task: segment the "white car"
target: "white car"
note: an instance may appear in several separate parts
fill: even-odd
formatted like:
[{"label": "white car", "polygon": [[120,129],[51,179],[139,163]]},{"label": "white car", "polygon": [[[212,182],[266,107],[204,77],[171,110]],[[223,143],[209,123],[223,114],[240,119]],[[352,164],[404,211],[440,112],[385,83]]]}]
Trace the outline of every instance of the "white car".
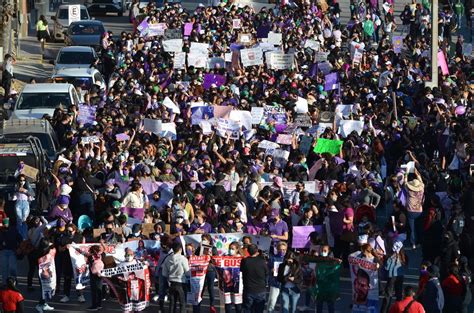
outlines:
[{"label": "white car", "polygon": [[57,70],[52,76],[52,81],[59,83],[68,83],[81,88],[83,94],[93,86],[91,85],[98,85],[101,91],[105,91],[106,87],[106,83],[101,74],[97,69],[93,68],[66,68]]},{"label": "white car", "polygon": [[66,68],[90,68],[91,64],[93,64],[98,57],[96,51],[92,47],[84,46],[68,46],[60,49],[55,61],[51,61],[54,65],[53,74],[57,72],[58,70]]},{"label": "white car", "polygon": [[[64,31],[68,28],[70,23],[69,16],[69,7],[72,5],[60,5],[55,16],[50,17],[54,21],[52,34],[54,37],[54,41],[59,41],[64,40]],[[80,20],[90,20],[91,18],[87,9],[84,5],[80,5]]]},{"label": "white car", "polygon": [[65,83],[39,83],[37,84],[29,84],[25,85],[18,98],[15,104],[12,115],[12,119],[41,119],[46,114],[52,117],[56,109],[61,107],[66,111],[72,104],[78,106],[79,102],[79,97],[73,85]]}]

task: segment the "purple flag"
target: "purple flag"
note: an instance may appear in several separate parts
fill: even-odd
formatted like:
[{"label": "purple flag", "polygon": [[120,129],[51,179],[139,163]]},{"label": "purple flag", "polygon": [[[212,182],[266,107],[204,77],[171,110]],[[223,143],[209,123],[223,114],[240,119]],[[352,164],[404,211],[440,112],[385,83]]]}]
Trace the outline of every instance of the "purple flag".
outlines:
[{"label": "purple flag", "polygon": [[146,18],[137,26],[137,30],[141,33],[148,29],[149,25],[147,21],[148,21],[148,18]]},{"label": "purple flag", "polygon": [[211,88],[211,85],[214,84],[218,87],[219,87],[225,84],[226,82],[226,77],[222,75],[212,74],[205,74],[204,77],[203,87],[207,90],[207,89]]},{"label": "purple flag", "polygon": [[318,65],[317,63],[313,63],[311,66],[309,76],[311,77],[315,77],[317,75],[318,69]]},{"label": "purple flag", "polygon": [[338,88],[338,76],[337,72],[333,72],[326,75],[325,76],[325,91],[333,90]]},{"label": "purple flag", "polygon": [[193,23],[191,22],[189,23],[185,23],[184,28],[184,36],[190,36],[193,28]]},{"label": "purple flag", "polygon": [[130,217],[135,218],[141,220],[143,220],[144,216],[144,209],[142,208],[120,208],[121,212],[127,214],[129,218]]},{"label": "purple flag", "polygon": [[321,236],[324,232],[323,228],[320,224],[315,226],[294,226],[292,230],[293,230],[292,246],[292,248],[302,249],[300,248],[309,248],[310,246],[309,235],[313,232],[317,232]]}]

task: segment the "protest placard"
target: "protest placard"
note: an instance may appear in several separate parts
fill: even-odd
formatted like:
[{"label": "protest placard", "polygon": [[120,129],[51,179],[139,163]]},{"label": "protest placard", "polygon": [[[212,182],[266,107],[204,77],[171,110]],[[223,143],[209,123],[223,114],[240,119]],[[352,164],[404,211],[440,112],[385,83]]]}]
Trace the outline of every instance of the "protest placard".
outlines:
[{"label": "protest placard", "polygon": [[241,60],[244,67],[246,67],[258,65],[262,65],[263,63],[263,52],[261,48],[251,48],[249,49],[242,49],[240,52]]},{"label": "protest placard", "polygon": [[56,289],[57,285],[56,276],[57,275],[56,270],[55,261],[56,249],[52,247],[47,254],[38,258],[38,272],[42,291],[41,295],[43,300],[48,300],[52,299],[55,294]]},{"label": "protest placard", "polygon": [[23,174],[27,177],[33,180],[34,181],[36,181],[38,173],[39,172],[37,168],[30,166],[26,164],[23,164],[23,167],[21,171],[21,174]]},{"label": "protest placard", "polygon": [[214,119],[214,106],[211,106],[203,105],[201,106],[197,106],[191,107],[191,124],[194,125],[198,125],[201,121],[202,120],[210,121],[213,117]]},{"label": "protest placard", "polygon": [[158,135],[162,130],[161,125],[162,127],[162,122],[161,120],[145,118],[143,121],[143,129],[144,131],[148,131],[150,132]]},{"label": "protest placard", "polygon": [[147,34],[149,26],[148,21],[148,17],[145,17],[142,22],[137,26],[137,30],[141,33],[139,34],[144,37]]},{"label": "protest placard", "polygon": [[118,133],[120,134],[116,134],[116,141],[127,141],[131,138],[130,137],[128,134],[124,133]]},{"label": "protest placard", "polygon": [[318,62],[322,62],[327,61],[327,58],[329,54],[329,52],[321,51],[316,51],[315,54],[315,61]]},{"label": "protest placard", "polygon": [[304,114],[308,112],[308,101],[305,99],[298,96],[297,100],[295,104],[295,107],[296,113],[302,113]]},{"label": "protest placard", "polygon": [[163,36],[167,27],[168,26],[164,23],[158,23],[156,24],[149,24],[147,31],[147,33],[146,33],[148,37],[159,36]]},{"label": "protest placard", "polygon": [[186,66],[186,53],[184,52],[176,52],[174,55],[173,65],[174,69],[184,69]]},{"label": "protest placard", "polygon": [[77,121],[82,124],[93,123],[95,120],[96,111],[96,107],[95,106],[91,106],[84,104],[79,104],[78,107],[78,114]]},{"label": "protest placard", "polygon": [[240,33],[238,36],[237,42],[245,45],[246,44],[250,44],[252,40],[252,35],[249,33]]},{"label": "protest placard", "polygon": [[463,55],[467,57],[471,57],[472,59],[473,53],[473,44],[471,43],[463,43]]},{"label": "protest placard", "polygon": [[164,40],[177,39],[182,39],[183,35],[182,30],[177,28],[173,29],[168,29],[167,27],[164,32]]},{"label": "protest placard", "polygon": [[291,145],[292,143],[292,135],[290,134],[278,134],[276,141],[278,143],[284,145]]},{"label": "protest placard", "polygon": [[241,20],[239,19],[233,19],[232,22],[232,28],[235,29],[240,29],[241,27]]},{"label": "protest placard", "polygon": [[227,119],[219,118],[217,121],[217,134],[222,137],[226,138],[229,136],[230,139],[238,139],[240,136],[240,127],[238,123],[234,121]]},{"label": "protest placard", "polygon": [[189,256],[190,278],[190,286],[189,290],[187,294],[187,304],[197,305],[201,303],[202,299],[202,292],[204,287],[206,275],[211,256],[206,254],[207,255],[193,256]]},{"label": "protest placard", "polygon": [[449,75],[449,70],[444,52],[441,50],[439,50],[437,55],[438,59],[438,66],[441,67],[442,73],[444,75]]},{"label": "protest placard", "polygon": [[200,126],[204,135],[212,134],[213,133],[212,128],[212,126],[210,122],[205,120],[200,120],[199,122],[199,126]]},{"label": "protest placard", "polygon": [[251,130],[252,128],[252,117],[250,112],[246,110],[233,110],[231,111],[230,112],[229,119],[234,121],[238,123],[240,127],[241,127],[246,130]]},{"label": "protest placard", "polygon": [[340,116],[341,117],[346,117],[346,118],[350,116],[350,114],[355,113],[356,113],[355,108],[354,110],[354,105],[348,105],[340,104],[336,106],[335,111],[336,115]]},{"label": "protest placard", "polygon": [[199,54],[208,55],[209,53],[209,44],[207,43],[191,42],[190,51],[190,53],[195,53]]},{"label": "protest placard", "polygon": [[171,110],[173,113],[178,114],[180,113],[180,109],[167,95],[163,101],[163,105],[167,108]]},{"label": "protest placard", "polygon": [[83,144],[96,143],[100,142],[99,137],[97,136],[88,136],[86,137],[82,137],[81,139],[81,143]]},{"label": "protest placard", "polygon": [[263,119],[264,113],[264,108],[262,107],[253,107],[251,108],[252,124],[260,124],[261,120]]},{"label": "protest placard", "polygon": [[394,52],[397,54],[401,53],[401,52],[403,45],[403,41],[404,37],[402,36],[393,36],[392,39],[392,43]]},{"label": "protest placard", "polygon": [[162,126],[162,130],[160,134],[161,137],[169,138],[172,140],[176,140],[177,138],[176,124],[173,122],[169,122],[167,123],[162,123],[161,128]]},{"label": "protest placard", "polygon": [[343,143],[343,141],[339,140],[334,140],[322,138],[318,138],[317,141],[314,151],[316,153],[332,153],[330,154],[335,155],[339,154],[341,148]]},{"label": "protest placard", "polygon": [[291,247],[295,249],[306,249],[310,248],[311,243],[309,239],[309,235],[313,232],[317,232],[321,237],[324,233],[324,229],[322,225],[316,225],[314,226],[293,226],[292,231],[293,234],[292,239],[292,243]]},{"label": "protest placard", "polygon": [[276,149],[280,147],[277,143],[271,141],[265,140],[263,140],[259,142],[258,147],[259,148],[267,150],[270,149]]},{"label": "protest placard", "polygon": [[363,55],[363,51],[359,50],[361,49],[356,49],[353,55],[353,63],[356,64],[360,64],[362,60]]},{"label": "protest placard", "polygon": [[184,28],[183,32],[184,36],[190,36],[192,32],[193,28],[193,22],[189,22],[184,24]]},{"label": "protest placard", "polygon": [[188,65],[188,66],[192,66],[198,68],[207,68],[208,64],[208,56],[207,54],[197,53],[192,52],[187,55]]},{"label": "protest placard", "polygon": [[183,40],[181,39],[170,39],[168,40],[163,40],[162,42],[163,46],[163,50],[166,52],[182,52]]},{"label": "protest placard", "polygon": [[[379,311],[379,292],[378,267],[378,263],[369,260],[361,256],[359,251],[358,251],[351,254],[348,259],[351,276],[352,294],[353,303],[352,312],[354,313],[377,312]],[[361,292],[361,287],[357,286],[366,286]]]},{"label": "protest placard", "polygon": [[338,133],[342,135],[343,137],[347,137],[352,131],[356,131],[360,137],[363,130],[364,125],[364,121],[350,120],[340,120],[339,123],[339,129]]},{"label": "protest placard", "polygon": [[295,118],[293,123],[296,127],[307,128],[311,127],[312,125],[312,121],[310,116],[306,114],[297,114]]},{"label": "protest placard", "polygon": [[310,39],[307,39],[305,42],[304,46],[305,48],[309,48],[313,50],[314,51],[319,51],[320,49],[320,43],[318,41]]},{"label": "protest placard", "polygon": [[269,32],[268,35],[268,43],[273,45],[277,45],[277,46],[282,44],[282,33]]},{"label": "protest placard", "polygon": [[216,88],[226,84],[226,77],[223,75],[214,74],[210,73],[206,73],[204,76],[203,86],[206,90],[210,89],[214,84]]},{"label": "protest placard", "polygon": [[332,123],[334,122],[335,114],[334,112],[328,111],[321,111],[319,115],[319,122],[322,123]]},{"label": "protest placard", "polygon": [[265,57],[269,56],[269,63],[271,68],[277,70],[281,70],[290,69],[293,67],[294,61],[294,53],[288,53],[286,54],[282,52],[267,52]]},{"label": "protest placard", "polygon": [[325,83],[324,90],[327,91],[333,90],[338,88],[338,74],[337,72],[333,72],[326,75],[325,76]]}]

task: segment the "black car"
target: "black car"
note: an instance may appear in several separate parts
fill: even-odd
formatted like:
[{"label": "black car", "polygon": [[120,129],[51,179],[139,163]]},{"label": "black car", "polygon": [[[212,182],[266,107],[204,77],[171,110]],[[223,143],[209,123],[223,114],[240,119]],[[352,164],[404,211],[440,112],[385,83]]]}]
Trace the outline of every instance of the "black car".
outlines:
[{"label": "black car", "polygon": [[104,26],[101,21],[93,20],[83,20],[71,23],[68,28],[64,33],[65,40],[65,44],[69,46],[83,46],[100,47],[101,43],[101,37],[106,31]]},{"label": "black car", "polygon": [[122,16],[125,10],[125,6],[123,0],[88,0],[85,4],[88,10],[91,15],[105,15],[108,13],[117,13],[118,16]]}]

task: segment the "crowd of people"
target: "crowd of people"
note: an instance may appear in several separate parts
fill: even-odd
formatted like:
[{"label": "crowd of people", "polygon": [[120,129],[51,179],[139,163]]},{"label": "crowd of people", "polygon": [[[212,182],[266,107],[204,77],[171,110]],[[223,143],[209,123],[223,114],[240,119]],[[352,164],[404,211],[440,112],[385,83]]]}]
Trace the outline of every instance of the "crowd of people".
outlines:
[{"label": "crowd of people", "polygon": [[[34,191],[29,178],[18,169],[14,214],[8,217],[4,210],[5,201],[0,201],[0,250],[3,282],[9,287],[0,294],[16,292],[17,256],[26,255],[29,263],[28,288],[32,291],[39,261],[53,252],[56,274],[56,294],[62,293],[61,303],[71,301],[72,266],[69,245],[98,242],[87,251],[87,263],[90,268],[91,310],[101,310],[103,293],[104,246],[145,239],[160,241],[160,258],[152,276],[155,298],[164,312],[167,299],[173,312],[186,312],[185,285],[190,272],[188,259],[204,251],[193,244],[182,245],[181,236],[199,234],[204,242],[212,246],[211,233],[242,233],[244,240],[231,243],[228,256],[241,256],[243,299],[225,303],[225,312],[275,312],[278,302],[283,312],[295,312],[301,302],[307,310],[322,312],[324,303],[333,313],[339,294],[323,293],[312,299],[307,265],[312,258],[329,259],[343,267],[341,276],[350,274],[352,256],[373,264],[381,279],[379,312],[466,312],[470,302],[474,244],[472,109],[474,92],[472,58],[465,54],[462,36],[452,45],[451,11],[443,9],[439,27],[441,53],[448,69],[439,68],[439,86],[425,87],[431,79],[431,45],[430,1],[408,3],[401,15],[395,17],[393,1],[351,1],[349,23],[341,25],[339,2],[329,0],[284,2],[259,10],[225,1],[188,12],[178,4],[166,4],[158,10],[153,3],[141,9],[137,0],[132,1],[129,20],[134,26],[133,33],[102,34],[100,57],[93,65],[100,70],[107,82],[106,91],[95,85],[85,92],[78,87],[83,105],[56,109],[54,116],[44,116],[53,125],[61,147],[67,149],[53,165],[48,187]],[[211,313],[216,311],[214,280],[233,285],[209,258],[203,293],[208,292]],[[293,248],[294,227],[315,225],[324,231],[309,233],[310,248]],[[192,43],[209,44],[204,56],[222,62],[189,65],[196,46]],[[366,297],[364,275],[356,273],[354,307]],[[421,268],[418,289],[403,283],[409,266]],[[270,250],[262,251],[246,234],[271,237]],[[254,55],[255,66],[242,58],[249,48],[258,48],[265,52],[265,61]],[[290,56],[291,63],[280,68],[271,62],[272,53]],[[29,209],[35,192],[42,192],[48,199],[42,207]],[[142,263],[143,257],[126,248],[125,264]],[[168,53],[168,39],[182,39],[182,50]],[[159,121],[168,131],[150,131],[143,120]],[[422,254],[422,264],[414,264],[407,258],[407,249]],[[37,311],[53,310],[43,292]],[[322,151],[323,142],[338,144],[337,150]],[[282,34],[281,41],[269,44],[269,34]],[[188,53],[187,63],[178,64],[178,52]],[[262,115],[255,123],[253,108],[263,108]],[[154,224],[153,232],[144,235],[143,224]],[[230,130],[222,126],[223,120],[239,126]],[[83,292],[78,289],[78,302],[86,302]],[[92,119],[84,119],[84,112],[93,112]],[[205,253],[216,257],[215,246]],[[201,312],[200,304],[193,306],[193,312]],[[252,111],[252,123],[244,113]],[[239,112],[241,119],[235,118],[232,112]],[[14,311],[4,302],[5,311]],[[98,236],[93,229],[105,230]],[[197,107],[208,113],[200,115]]]}]

